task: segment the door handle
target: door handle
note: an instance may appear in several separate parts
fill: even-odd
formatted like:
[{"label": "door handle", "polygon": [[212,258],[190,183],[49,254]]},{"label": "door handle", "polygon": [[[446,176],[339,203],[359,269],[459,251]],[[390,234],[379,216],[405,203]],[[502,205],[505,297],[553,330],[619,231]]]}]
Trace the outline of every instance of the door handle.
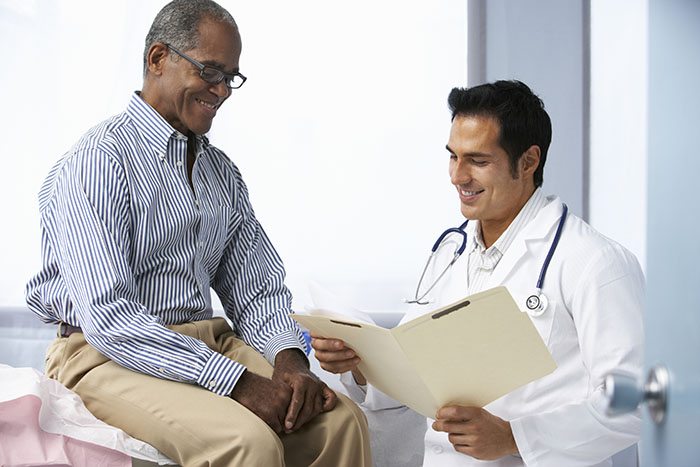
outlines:
[{"label": "door handle", "polygon": [[604,380],[604,392],[607,403],[607,415],[615,415],[635,411],[639,404],[646,403],[651,419],[657,424],[661,424],[665,419],[670,379],[668,369],[661,364],[650,368],[646,382],[643,386],[635,377],[618,373],[609,373]]}]

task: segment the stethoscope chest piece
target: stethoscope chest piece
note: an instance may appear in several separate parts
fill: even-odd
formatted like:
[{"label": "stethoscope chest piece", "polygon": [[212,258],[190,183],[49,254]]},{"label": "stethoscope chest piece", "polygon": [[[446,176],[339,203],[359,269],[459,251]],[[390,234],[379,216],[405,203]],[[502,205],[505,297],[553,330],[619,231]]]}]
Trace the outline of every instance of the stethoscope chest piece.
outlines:
[{"label": "stethoscope chest piece", "polygon": [[528,307],[528,312],[531,316],[536,317],[542,315],[545,311],[548,305],[548,301],[545,295],[541,294],[533,294],[527,298],[526,303],[527,309]]}]

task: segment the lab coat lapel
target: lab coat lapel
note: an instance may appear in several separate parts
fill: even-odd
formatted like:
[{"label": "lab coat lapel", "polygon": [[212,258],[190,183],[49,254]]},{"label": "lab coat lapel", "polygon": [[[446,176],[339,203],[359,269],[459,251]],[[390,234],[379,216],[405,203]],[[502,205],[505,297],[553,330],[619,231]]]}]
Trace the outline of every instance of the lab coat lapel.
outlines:
[{"label": "lab coat lapel", "polygon": [[442,282],[443,286],[435,296],[440,298],[437,303],[440,307],[448,305],[460,300],[468,295],[468,257],[470,252],[474,249],[475,245],[474,239],[476,222],[469,222],[466,228],[467,238],[467,244],[463,254],[459,258],[452,268],[448,271],[447,276]]},{"label": "lab coat lapel", "polygon": [[[562,212],[562,204],[558,197],[550,197],[548,204],[544,206],[533,220],[521,230],[503,256],[496,267],[493,273],[487,282],[487,288],[504,285],[518,269],[518,264],[530,257],[542,256],[540,264],[545,261],[546,250],[541,254],[544,245],[547,241],[548,235],[557,224]],[[532,274],[532,288],[534,290],[540,270],[527,271],[528,278]]]}]

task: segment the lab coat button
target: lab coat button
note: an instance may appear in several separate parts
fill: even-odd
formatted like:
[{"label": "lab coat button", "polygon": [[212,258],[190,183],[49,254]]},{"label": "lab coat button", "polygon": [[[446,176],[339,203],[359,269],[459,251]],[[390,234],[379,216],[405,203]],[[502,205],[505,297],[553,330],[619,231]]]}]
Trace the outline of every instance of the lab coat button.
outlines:
[{"label": "lab coat button", "polygon": [[432,448],[433,452],[436,454],[440,454],[443,452],[443,448],[442,447],[438,445],[434,445]]}]

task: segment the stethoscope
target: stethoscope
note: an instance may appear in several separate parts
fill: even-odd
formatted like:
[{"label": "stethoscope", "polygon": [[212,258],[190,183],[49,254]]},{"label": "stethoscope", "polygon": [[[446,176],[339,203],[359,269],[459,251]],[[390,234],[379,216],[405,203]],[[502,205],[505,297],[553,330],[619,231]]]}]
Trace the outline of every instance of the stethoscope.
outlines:
[{"label": "stethoscope", "polygon": [[[412,304],[425,305],[430,303],[430,300],[423,300],[437,284],[446,273],[453,265],[465,250],[467,242],[467,236],[465,228],[470,220],[467,220],[457,228],[449,228],[441,234],[433,246],[430,254],[417,285],[415,295],[413,300],[405,300],[406,303]],[[548,305],[548,301],[546,297],[542,292],[542,288],[544,280],[549,264],[560,239],[563,226],[568,212],[568,208],[566,204],[562,203],[563,207],[562,214],[553,240],[541,269],[536,285],[536,291],[526,299],[526,305],[528,312],[531,316],[538,316],[544,313]],[[424,293],[420,295],[420,289],[426,272],[434,256],[445,237],[452,233],[456,233],[462,236],[462,241],[460,246],[456,250],[450,262]]]}]

